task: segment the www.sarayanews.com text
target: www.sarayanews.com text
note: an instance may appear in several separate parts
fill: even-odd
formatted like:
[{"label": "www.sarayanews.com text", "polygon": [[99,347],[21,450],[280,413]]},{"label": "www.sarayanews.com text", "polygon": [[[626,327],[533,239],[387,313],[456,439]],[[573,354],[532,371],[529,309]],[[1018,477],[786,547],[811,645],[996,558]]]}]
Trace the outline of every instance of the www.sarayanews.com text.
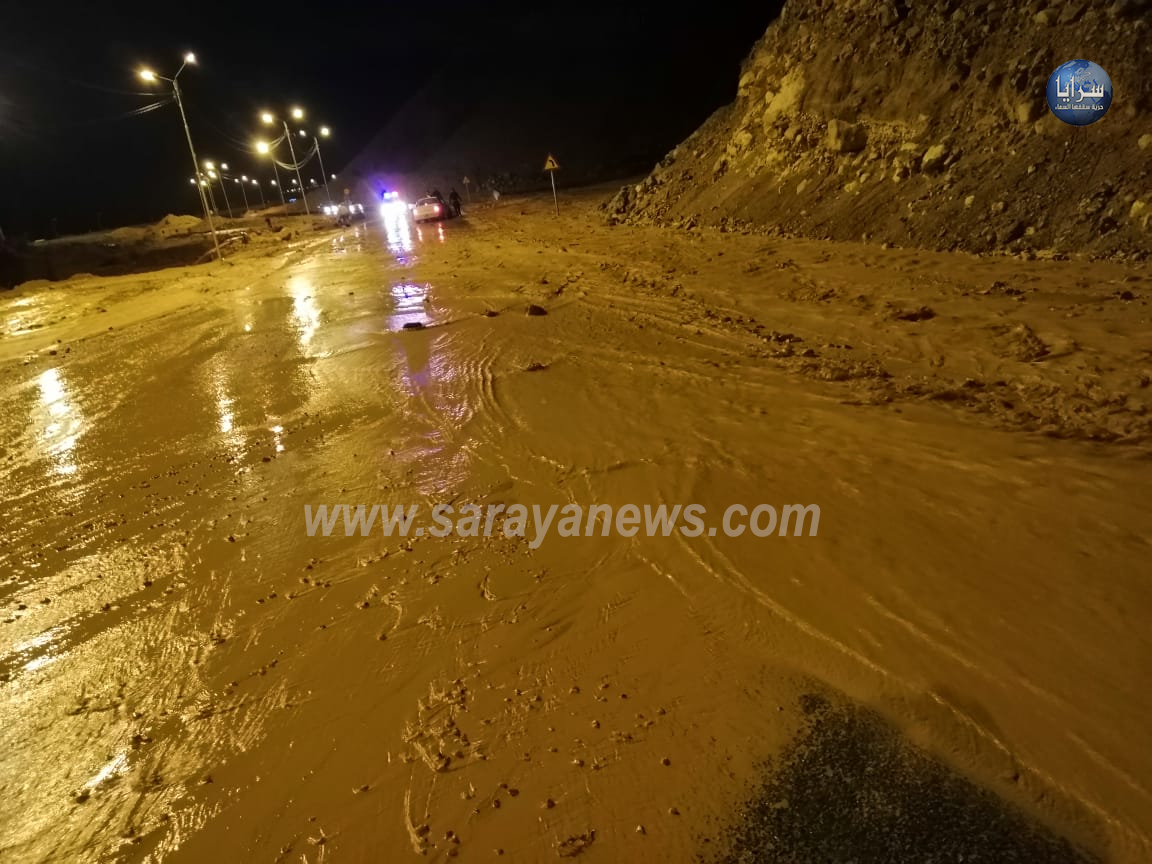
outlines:
[{"label": "www.sarayanews.com text", "polygon": [[532,537],[529,548],[537,549],[555,525],[556,537],[610,536],[613,530],[622,537],[667,537],[677,530],[685,537],[718,536],[738,537],[747,533],[757,537],[787,536],[791,524],[794,537],[804,536],[804,526],[808,526],[807,536],[817,536],[820,517],[819,505],[785,504],[780,509],[764,503],[750,508],[736,503],[725,509],[719,528],[705,524],[706,508],[698,504],[651,507],[626,504],[616,508],[602,503],[585,507],[573,503],[562,506],[553,504],[545,510],[539,506],[463,504],[457,509],[449,504],[437,504],[429,510],[431,524],[416,524],[421,512],[421,505],[333,505],[304,505],[305,527],[308,536],[332,536],[341,523],[344,536],[369,536],[378,522],[383,536],[491,536],[495,530],[507,537]]}]

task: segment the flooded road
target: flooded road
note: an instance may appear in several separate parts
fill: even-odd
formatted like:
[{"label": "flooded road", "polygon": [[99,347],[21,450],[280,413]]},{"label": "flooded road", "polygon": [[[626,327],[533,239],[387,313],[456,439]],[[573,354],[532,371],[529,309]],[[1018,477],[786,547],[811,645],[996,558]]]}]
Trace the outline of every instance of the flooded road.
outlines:
[{"label": "flooded road", "polygon": [[[1044,843],[1029,847],[1013,826],[997,849],[1058,849],[1049,860],[1148,861],[1152,813],[1152,753],[1146,744],[1152,675],[1151,465],[1132,421],[1102,407],[1097,424],[1130,423],[1108,444],[1019,432],[1002,414],[963,414],[948,399],[867,399],[880,377],[798,373],[790,364],[808,347],[822,360],[849,342],[901,375],[936,353],[989,380],[1017,372],[962,336],[975,313],[964,306],[938,328],[893,337],[871,318],[795,300],[793,273],[875,296],[888,275],[970,305],[958,286],[997,278],[1084,293],[1082,265],[973,259],[816,244],[599,227],[587,201],[554,220],[548,200],[479,211],[453,223],[414,226],[390,213],[349,229],[259,242],[221,264],[23,288],[0,296],[0,718],[0,859],[7,861],[367,861],[457,857],[467,860],[690,860],[739,838],[765,861],[780,860],[733,827],[767,769],[812,728],[812,698],[869,706],[905,751],[977,797],[987,794]],[[626,536],[597,529],[577,537],[414,535],[308,534],[306,506],[420,506],[702,505],[713,527],[732,504],[819,504],[819,536]],[[1098,375],[1139,373],[1152,349],[1139,327],[1077,315],[1066,324],[1089,351]],[[1022,305],[1009,299],[985,314],[1008,322]],[[1107,264],[1094,278],[1120,280],[1138,273]],[[795,344],[797,353],[777,358],[764,345]],[[755,321],[796,340],[765,339]]]}]

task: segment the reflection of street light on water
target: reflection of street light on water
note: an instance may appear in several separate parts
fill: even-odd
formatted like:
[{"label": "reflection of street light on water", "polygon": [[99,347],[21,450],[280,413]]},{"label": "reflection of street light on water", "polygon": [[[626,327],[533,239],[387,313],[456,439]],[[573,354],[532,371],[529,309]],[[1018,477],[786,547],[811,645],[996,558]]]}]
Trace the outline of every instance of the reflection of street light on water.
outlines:
[{"label": "reflection of street light on water", "polygon": [[[195,176],[199,176],[199,165],[195,152],[183,104],[178,81],[179,76],[188,64],[196,64],[196,57],[191,51],[184,55],[182,64],[171,79],[159,75],[149,68],[144,68],[139,71],[139,77],[146,82],[152,83],[158,80],[166,81],[172,85],[173,95],[181,116],[194,169]],[[201,186],[200,191],[201,201],[205,217],[209,225],[218,259],[223,260],[215,228],[208,203],[208,199]]]},{"label": "reflection of street light on water", "polygon": [[78,471],[71,455],[83,428],[83,419],[79,411],[69,398],[67,386],[58,369],[53,368],[45,371],[37,379],[40,397],[39,402],[42,424],[40,443],[45,453],[55,464],[55,472],[66,476]]}]

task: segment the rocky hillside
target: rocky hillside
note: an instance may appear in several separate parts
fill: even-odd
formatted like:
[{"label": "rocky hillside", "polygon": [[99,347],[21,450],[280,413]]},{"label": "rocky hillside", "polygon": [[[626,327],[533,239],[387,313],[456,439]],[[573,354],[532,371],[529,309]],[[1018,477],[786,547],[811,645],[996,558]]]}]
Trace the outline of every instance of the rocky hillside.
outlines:
[{"label": "rocky hillside", "polygon": [[[735,102],[720,110],[662,160],[642,184],[626,187],[604,207],[608,220],[718,226],[732,231],[757,225],[806,236],[969,251],[1070,252],[1146,257],[1152,242],[1152,2],[959,2],[955,0],[790,0],[745,61]],[[1082,57],[1106,69],[1114,86],[1113,106],[1102,120],[1082,129],[1063,124],[1047,109],[1044,86],[1058,64]]]}]

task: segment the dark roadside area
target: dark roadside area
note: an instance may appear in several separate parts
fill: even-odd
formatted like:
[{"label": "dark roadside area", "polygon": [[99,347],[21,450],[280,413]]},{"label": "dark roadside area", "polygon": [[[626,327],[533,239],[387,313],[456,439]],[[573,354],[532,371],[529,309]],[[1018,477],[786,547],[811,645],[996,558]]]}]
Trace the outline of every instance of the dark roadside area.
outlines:
[{"label": "dark roadside area", "polygon": [[800,699],[807,727],[776,763],[764,766],[764,779],[736,816],[730,835],[714,842],[720,849],[716,864],[971,864],[1101,864],[1105,859],[1084,851],[913,745],[879,714],[837,696],[810,693]]},{"label": "dark roadside area", "polygon": [[[0,243],[0,289],[7,289],[35,280],[57,282],[85,274],[104,277],[145,273],[206,262],[215,258],[215,243],[207,222],[200,217],[188,215],[168,215],[155,224],[123,227],[114,230],[31,241],[11,238]],[[322,215],[288,214],[271,209],[232,219],[215,220],[216,238],[224,255],[256,238],[290,240],[302,233],[327,230],[333,227],[331,219]]]}]

